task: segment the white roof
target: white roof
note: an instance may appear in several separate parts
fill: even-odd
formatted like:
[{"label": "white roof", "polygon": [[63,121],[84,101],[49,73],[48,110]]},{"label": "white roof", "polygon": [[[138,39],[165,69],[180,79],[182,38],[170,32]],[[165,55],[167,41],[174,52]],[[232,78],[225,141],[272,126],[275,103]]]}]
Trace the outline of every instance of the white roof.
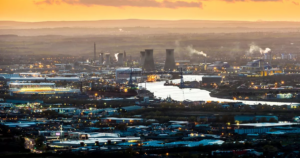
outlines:
[{"label": "white roof", "polygon": [[265,127],[280,126],[285,126],[294,125],[298,125],[298,123],[282,122],[278,122],[280,123],[252,123],[240,124],[236,124],[234,125],[242,126],[246,126],[261,127]]},{"label": "white roof", "polygon": [[55,83],[23,83],[13,82],[15,83],[10,83],[10,85],[50,85],[48,86],[52,85],[55,85]]},{"label": "white roof", "polygon": [[142,69],[140,68],[133,68],[128,67],[125,67],[121,68],[117,68],[116,71],[131,71],[132,68],[132,72],[133,71],[142,71]]}]

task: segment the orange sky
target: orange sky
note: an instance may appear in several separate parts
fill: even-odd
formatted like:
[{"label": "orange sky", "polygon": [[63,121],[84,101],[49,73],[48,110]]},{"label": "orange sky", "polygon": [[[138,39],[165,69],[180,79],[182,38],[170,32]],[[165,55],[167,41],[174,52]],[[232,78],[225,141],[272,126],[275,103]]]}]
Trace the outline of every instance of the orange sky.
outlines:
[{"label": "orange sky", "polygon": [[[116,19],[160,19],[167,20],[188,19],[211,20],[245,20],[254,21],[258,20],[287,21],[300,21],[300,0],[233,0],[149,0],[0,0],[0,20],[25,21],[66,21],[89,20]],[[178,3],[173,1],[182,1]]]}]

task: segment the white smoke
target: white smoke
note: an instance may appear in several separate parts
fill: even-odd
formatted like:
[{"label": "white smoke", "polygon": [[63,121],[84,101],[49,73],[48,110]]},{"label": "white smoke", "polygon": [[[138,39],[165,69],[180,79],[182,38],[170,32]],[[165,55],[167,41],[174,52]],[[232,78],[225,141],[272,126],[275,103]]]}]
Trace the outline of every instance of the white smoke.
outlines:
[{"label": "white smoke", "polygon": [[199,50],[194,49],[192,45],[189,46],[185,48],[189,51],[190,55],[195,54],[201,55],[205,57],[208,55],[206,54],[202,51],[197,51]]},{"label": "white smoke", "polygon": [[263,54],[269,53],[271,50],[270,48],[266,48],[263,50],[264,49],[260,49],[260,53]]},{"label": "white smoke", "polygon": [[272,49],[268,48],[263,49],[254,43],[251,43],[250,46],[249,51],[248,49],[247,54],[253,54],[255,52],[260,52],[260,54],[265,54],[270,52],[271,50]]},{"label": "white smoke", "polygon": [[249,45],[251,46],[250,47],[247,53],[249,54],[253,54],[255,52],[260,52],[262,49],[258,46],[253,43]]},{"label": "white smoke", "polygon": [[116,53],[115,56],[117,62],[118,60],[118,54],[120,53]]}]

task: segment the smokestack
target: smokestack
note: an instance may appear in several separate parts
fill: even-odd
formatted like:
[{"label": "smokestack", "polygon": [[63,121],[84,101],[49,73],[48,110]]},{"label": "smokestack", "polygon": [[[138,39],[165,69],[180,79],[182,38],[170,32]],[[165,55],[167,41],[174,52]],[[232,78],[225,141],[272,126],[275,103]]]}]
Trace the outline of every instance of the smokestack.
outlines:
[{"label": "smokestack", "polygon": [[105,65],[110,65],[110,55],[111,54],[107,53],[105,55]]},{"label": "smokestack", "polygon": [[269,51],[270,60],[269,58],[270,61],[270,65],[272,69],[272,51]]},{"label": "smokestack", "polygon": [[104,61],[104,53],[100,53],[99,61],[100,65],[102,65]]},{"label": "smokestack", "polygon": [[166,49],[166,59],[164,69],[164,70],[168,71],[166,70],[171,70],[171,71],[175,69],[176,67],[174,53],[174,49]]},{"label": "smokestack", "polygon": [[154,71],[155,69],[153,54],[153,49],[146,49],[145,51],[146,53],[144,62],[143,67],[144,70],[149,71]]},{"label": "smokestack", "polygon": [[119,53],[118,56],[118,60],[117,63],[118,61],[118,65],[123,66],[123,53]]},{"label": "smokestack", "polygon": [[144,66],[142,65],[144,65],[145,57],[146,56],[145,53],[146,55],[145,51],[141,51],[140,54],[140,65]]},{"label": "smokestack", "polygon": [[93,58],[94,62],[95,64],[96,58],[96,43],[94,43],[94,60]]}]

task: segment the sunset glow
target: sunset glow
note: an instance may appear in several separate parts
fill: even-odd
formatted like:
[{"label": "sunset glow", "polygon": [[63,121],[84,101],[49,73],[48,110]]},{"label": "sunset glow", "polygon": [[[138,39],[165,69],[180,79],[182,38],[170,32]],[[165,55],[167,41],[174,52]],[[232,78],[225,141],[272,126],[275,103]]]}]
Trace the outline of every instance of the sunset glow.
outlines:
[{"label": "sunset glow", "polygon": [[185,19],[210,20],[232,20],[255,21],[259,20],[282,21],[300,21],[300,0],[248,0],[244,1],[238,0],[208,0],[204,1],[192,0],[179,0],[175,1],[167,0],[161,0],[159,1],[151,0],[78,0],[0,0],[0,20],[17,21],[67,21],[90,20],[115,19],[148,19],[171,20]]}]

